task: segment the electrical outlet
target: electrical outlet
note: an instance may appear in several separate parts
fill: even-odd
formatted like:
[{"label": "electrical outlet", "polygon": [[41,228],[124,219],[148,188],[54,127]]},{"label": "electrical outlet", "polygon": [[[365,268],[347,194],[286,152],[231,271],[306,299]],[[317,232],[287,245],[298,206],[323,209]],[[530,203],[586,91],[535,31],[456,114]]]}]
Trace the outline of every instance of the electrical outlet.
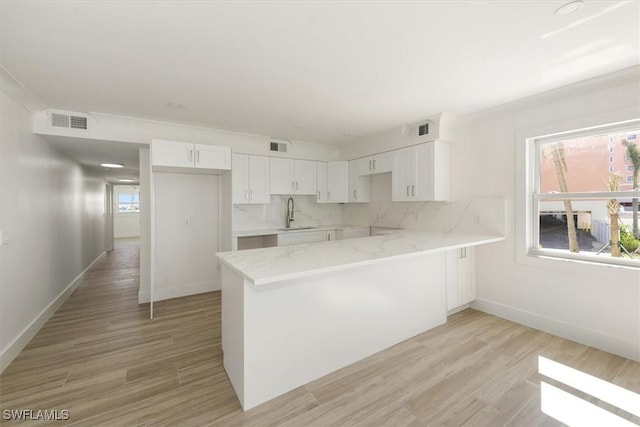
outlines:
[{"label": "electrical outlet", "polygon": [[480,214],[475,214],[473,218],[474,218],[474,223],[477,225],[481,225],[482,221],[482,218]]}]

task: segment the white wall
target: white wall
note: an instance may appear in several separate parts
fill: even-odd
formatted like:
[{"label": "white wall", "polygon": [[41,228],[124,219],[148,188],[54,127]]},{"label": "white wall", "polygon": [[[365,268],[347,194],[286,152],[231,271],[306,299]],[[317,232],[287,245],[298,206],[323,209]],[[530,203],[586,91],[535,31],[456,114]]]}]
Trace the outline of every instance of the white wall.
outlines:
[{"label": "white wall", "polygon": [[149,301],[150,284],[151,236],[151,186],[150,179],[151,175],[150,152],[149,148],[141,148],[139,152],[139,166],[140,200],[140,281],[138,299],[139,303]]},{"label": "white wall", "polygon": [[140,237],[140,214],[131,212],[125,213],[118,213],[118,193],[122,192],[125,193],[134,193],[139,194],[139,186],[127,185],[117,185],[113,187],[114,194],[113,198],[114,226],[114,238]]},{"label": "white wall", "polygon": [[79,131],[74,129],[52,128],[49,123],[46,110],[35,117],[34,124],[35,133],[53,135],[88,138],[102,140],[130,142],[148,145],[152,139],[162,139],[227,146],[231,147],[233,152],[281,157],[317,160],[338,160],[339,150],[333,146],[304,141],[291,141],[288,153],[276,153],[269,151],[269,138],[265,136],[246,134],[202,127],[186,125],[105,114],[93,111],[88,118],[88,130]]},{"label": "white wall", "polygon": [[[213,175],[154,172],[153,177],[155,200],[155,273],[154,301],[221,289],[218,277],[218,264],[215,254],[220,249],[219,232],[219,218],[221,206],[219,200],[219,176]],[[149,301],[149,294],[140,292],[139,301]]]},{"label": "white wall", "polygon": [[94,177],[75,162],[58,153],[42,138],[32,133],[32,114],[3,92],[0,92],[1,143],[0,192],[0,225],[6,244],[0,247],[0,370],[4,369],[80,281],[75,281],[104,251],[105,184],[101,178]]},{"label": "white wall", "polygon": [[640,116],[640,88],[637,69],[630,73],[624,73],[574,86],[490,111],[468,117],[460,124],[459,133],[452,148],[452,194],[458,198],[481,196],[499,196],[507,199],[507,241],[477,248],[477,268],[478,300],[473,307],[583,343],[631,358],[640,359],[640,270],[634,269],[548,259],[532,259],[519,253],[525,251],[518,244],[518,233],[522,232],[521,220],[526,212],[517,210],[524,190],[518,185],[525,164],[518,155],[518,146],[525,143],[520,137],[533,129],[554,130],[598,124],[631,115]]}]

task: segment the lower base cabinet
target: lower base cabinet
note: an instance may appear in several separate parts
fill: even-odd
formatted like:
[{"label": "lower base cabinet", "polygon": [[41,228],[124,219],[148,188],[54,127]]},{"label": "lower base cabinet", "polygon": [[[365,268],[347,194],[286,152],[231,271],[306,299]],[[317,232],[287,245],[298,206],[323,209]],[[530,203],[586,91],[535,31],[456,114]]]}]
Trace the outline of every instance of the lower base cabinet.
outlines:
[{"label": "lower base cabinet", "polygon": [[447,251],[446,258],[447,280],[447,311],[455,311],[465,305],[476,299],[475,266],[473,247],[464,247],[458,249]]}]

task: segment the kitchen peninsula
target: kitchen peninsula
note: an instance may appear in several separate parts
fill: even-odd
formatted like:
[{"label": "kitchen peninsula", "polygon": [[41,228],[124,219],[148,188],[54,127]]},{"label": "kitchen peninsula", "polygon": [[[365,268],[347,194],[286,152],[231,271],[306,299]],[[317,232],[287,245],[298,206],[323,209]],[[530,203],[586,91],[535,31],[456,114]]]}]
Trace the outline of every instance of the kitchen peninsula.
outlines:
[{"label": "kitchen peninsula", "polygon": [[400,230],[385,235],[298,245],[218,253],[221,264],[222,298],[222,341],[225,368],[242,406],[246,410],[275,397],[434,327],[446,322],[447,251],[504,240],[502,236],[426,232]]}]

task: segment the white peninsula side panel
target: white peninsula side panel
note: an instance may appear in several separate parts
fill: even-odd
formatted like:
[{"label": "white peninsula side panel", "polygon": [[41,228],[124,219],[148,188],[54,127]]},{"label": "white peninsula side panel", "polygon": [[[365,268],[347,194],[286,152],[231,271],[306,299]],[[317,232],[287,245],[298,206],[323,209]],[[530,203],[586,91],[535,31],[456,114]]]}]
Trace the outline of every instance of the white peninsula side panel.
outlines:
[{"label": "white peninsula side panel", "polygon": [[367,265],[357,265],[342,270],[279,281],[257,286],[226,264],[222,263],[222,343],[224,354],[224,366],[243,407],[246,410],[302,385],[446,322],[446,272],[445,251],[385,260]]}]

